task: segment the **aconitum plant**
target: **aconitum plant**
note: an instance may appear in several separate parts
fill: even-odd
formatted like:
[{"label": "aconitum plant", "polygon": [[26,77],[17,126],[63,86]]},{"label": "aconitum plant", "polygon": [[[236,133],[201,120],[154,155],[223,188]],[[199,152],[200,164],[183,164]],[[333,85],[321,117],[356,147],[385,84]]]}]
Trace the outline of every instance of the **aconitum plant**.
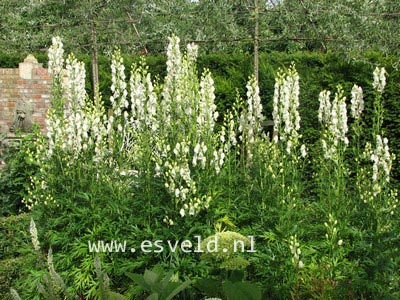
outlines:
[{"label": "aconitum plant", "polygon": [[300,116],[298,111],[299,107],[299,95],[300,91],[299,84],[299,76],[293,64],[290,69],[286,73],[281,71],[279,72],[275,82],[275,88],[273,102],[273,110],[272,114],[274,123],[274,130],[277,134],[274,137],[274,141],[277,142],[280,140],[286,143],[286,150],[287,154],[291,154],[292,149],[298,145],[300,136],[299,132],[300,126]]}]

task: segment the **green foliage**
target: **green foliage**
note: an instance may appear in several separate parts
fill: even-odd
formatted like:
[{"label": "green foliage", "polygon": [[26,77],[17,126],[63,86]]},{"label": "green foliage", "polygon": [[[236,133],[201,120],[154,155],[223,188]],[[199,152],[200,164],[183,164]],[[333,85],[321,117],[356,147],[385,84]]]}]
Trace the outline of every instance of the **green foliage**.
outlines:
[{"label": "green foliage", "polygon": [[145,270],[144,275],[128,273],[125,274],[130,278],[143,289],[149,293],[147,300],[169,300],[173,299],[176,295],[180,293],[185,289],[191,284],[190,279],[182,283],[177,281],[176,275],[171,272],[165,273],[164,269],[160,265],[156,265],[152,270]]},{"label": "green foliage", "polygon": [[29,215],[25,214],[21,214],[16,216],[0,217],[0,299],[8,299],[9,290],[17,279],[25,276],[27,274],[24,272],[26,264],[29,264],[29,258],[26,257],[26,253],[24,250],[29,243],[29,235],[26,229],[29,227]]},{"label": "green foliage", "polygon": [[[6,216],[15,214],[26,211],[26,209],[22,203],[22,199],[26,196],[29,186],[30,177],[36,173],[38,169],[37,165],[27,157],[27,153],[35,151],[34,141],[35,137],[34,135],[28,135],[16,141],[10,140],[7,146],[3,151],[1,159],[5,165],[0,171],[0,216]],[[4,141],[0,143],[4,144]]]},{"label": "green foliage", "polygon": [[218,279],[207,278],[198,280],[195,284],[196,288],[197,288],[208,297],[221,297],[222,299],[233,300],[247,299],[258,300],[262,299],[262,295],[261,290],[258,285],[250,282],[243,281],[239,278],[243,277],[241,275],[234,272],[227,278],[222,280]]},{"label": "green foliage", "polygon": [[[111,289],[131,300],[147,295],[151,299],[170,299],[178,292],[182,299],[198,299],[203,297],[292,299],[395,298],[399,295],[399,265],[397,240],[399,232],[397,181],[386,182],[384,165],[392,156],[382,157],[381,165],[374,169],[373,163],[382,151],[371,129],[392,141],[398,128],[378,126],[375,114],[389,107],[396,111],[398,104],[387,97],[398,93],[390,81],[382,96],[371,87],[373,64],[344,62],[337,54],[291,54],[272,53],[262,58],[261,78],[265,84],[261,90],[264,113],[272,110],[273,85],[278,65],[281,86],[296,79],[297,69],[300,76],[300,131],[290,148],[284,134],[286,123],[281,123],[272,139],[259,129],[253,113],[259,108],[257,90],[250,84],[236,92],[224,76],[230,76],[237,82],[247,82],[246,57],[217,59],[214,55],[210,59],[222,79],[221,100],[215,103],[227,111],[221,113],[219,123],[213,124],[213,86],[207,71],[201,78],[197,72],[207,66],[206,59],[196,66],[189,54],[181,56],[175,44],[175,56],[169,56],[165,81],[152,81],[145,65],[136,65],[132,73],[135,83],[130,90],[137,95],[131,98],[126,88],[121,59],[116,54],[113,58],[112,98],[105,108],[98,99],[84,99],[80,110],[70,112],[70,118],[50,119],[56,126],[36,141],[37,155],[26,153],[29,161],[38,161],[41,169],[32,176],[32,187],[26,201],[39,225],[42,250],[55,249],[54,265],[65,281],[66,291],[81,298],[99,299],[108,297]],[[338,111],[344,95],[349,99],[353,82],[363,86],[367,109],[358,121],[348,118],[350,131],[345,133],[349,143],[337,136],[333,120],[318,122],[318,94],[322,89],[339,90],[329,112],[333,117]],[[204,243],[219,235],[226,253],[188,253],[178,247],[157,252],[158,247],[152,243],[150,254],[139,250],[142,241],[175,241],[192,240],[195,235],[207,238]],[[32,287],[43,278],[42,273],[31,272],[16,282],[16,286],[25,300],[37,298]],[[237,256],[232,254],[231,240],[249,242],[245,236],[254,236],[256,252],[244,252]],[[236,227],[235,231],[215,232],[214,223]],[[390,66],[390,59],[379,58],[396,79],[398,74]],[[128,251],[117,250],[116,244],[127,242]],[[101,241],[114,247],[112,251],[101,249]],[[184,283],[171,281],[175,274],[184,279]],[[33,270],[35,265],[30,260],[25,270]],[[105,112],[107,107],[113,107],[112,117]],[[98,252],[94,269],[92,252]],[[85,120],[87,128],[79,123],[70,120]],[[195,283],[193,288],[188,288],[188,278]],[[142,287],[132,286],[130,278]],[[376,170],[382,173],[374,179],[373,175]],[[126,275],[131,272],[145,273],[141,275]],[[336,151],[327,153],[328,146]],[[284,122],[286,112],[280,112]],[[384,119],[385,126],[390,120]]]}]

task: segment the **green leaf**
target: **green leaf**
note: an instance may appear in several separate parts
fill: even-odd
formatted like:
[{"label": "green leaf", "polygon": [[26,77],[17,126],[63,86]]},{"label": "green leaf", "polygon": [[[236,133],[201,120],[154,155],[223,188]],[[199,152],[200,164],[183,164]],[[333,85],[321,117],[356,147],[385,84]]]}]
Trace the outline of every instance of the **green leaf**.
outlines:
[{"label": "green leaf", "polygon": [[221,282],[217,280],[209,278],[205,278],[205,279],[198,280],[195,284],[196,287],[208,296],[213,297],[220,294],[221,288]]},{"label": "green leaf", "polygon": [[170,293],[168,295],[165,299],[166,300],[170,300],[185,289],[191,284],[191,281],[189,280],[182,283],[178,283],[179,286],[178,286]]},{"label": "green leaf", "polygon": [[147,296],[147,300],[158,300],[159,298],[159,294],[158,293],[155,293],[151,294],[148,298]]},{"label": "green leaf", "polygon": [[159,274],[156,273],[152,271],[146,270],[143,276],[144,281],[151,286],[154,286],[160,278]]},{"label": "green leaf", "polygon": [[143,275],[126,272],[125,275],[132,279],[135,283],[144,289],[148,291],[151,291],[151,287],[144,279]]},{"label": "green leaf", "polygon": [[231,281],[227,281],[222,284],[222,287],[227,300],[244,300],[242,299],[251,300],[261,300],[261,292],[259,288],[254,284],[253,284],[246,282],[238,282],[232,283]]},{"label": "green leaf", "polygon": [[118,293],[110,291],[107,292],[108,299],[117,300],[126,300],[128,299],[124,296]]}]

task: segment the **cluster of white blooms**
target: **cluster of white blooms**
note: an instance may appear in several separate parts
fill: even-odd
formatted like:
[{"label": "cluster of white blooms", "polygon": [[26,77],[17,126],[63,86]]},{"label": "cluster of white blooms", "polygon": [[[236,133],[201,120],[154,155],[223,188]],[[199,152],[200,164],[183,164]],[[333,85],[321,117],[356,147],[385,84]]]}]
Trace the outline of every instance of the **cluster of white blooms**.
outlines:
[{"label": "cluster of white blooms", "polygon": [[[173,156],[172,160],[167,160],[163,166],[163,173],[165,180],[166,178],[165,186],[176,202],[181,204],[181,208],[179,212],[182,217],[186,215],[194,215],[204,208],[208,207],[210,199],[209,197],[202,198],[196,197],[197,189],[195,181],[192,179],[190,165],[189,166],[190,144],[188,141],[181,141],[176,144],[170,155]],[[201,147],[199,146],[199,152]]]},{"label": "cluster of white blooms", "polygon": [[[167,77],[173,78],[174,77],[178,74],[179,74],[181,69],[181,65],[182,55],[179,47],[180,41],[179,37],[175,36],[173,36],[168,38],[169,41],[167,49]],[[190,51],[190,53],[194,54],[194,51]]]},{"label": "cluster of white blooms", "polygon": [[213,153],[213,157],[211,160],[210,164],[214,167],[216,174],[219,174],[224,164],[226,155],[225,156],[226,150],[226,148],[222,148],[222,147],[217,150],[214,150]]},{"label": "cluster of white blooms", "polygon": [[49,60],[48,62],[49,74],[57,76],[59,76],[63,70],[64,60],[63,56],[64,54],[63,44],[59,36],[52,38],[52,44],[48,51],[48,56]]},{"label": "cluster of white blooms", "polygon": [[188,61],[192,63],[196,62],[196,61],[198,54],[198,47],[197,45],[193,43],[189,43],[188,45],[187,43],[187,57]]},{"label": "cluster of white blooms", "polygon": [[54,149],[58,146],[61,146],[62,142],[64,138],[64,130],[63,132],[64,124],[64,120],[60,120],[57,116],[53,111],[49,109],[46,120],[45,119],[48,141],[48,149],[41,149],[45,152],[46,152],[47,156],[51,157],[53,154]]},{"label": "cluster of white blooms", "polygon": [[[124,113],[124,119],[126,120],[127,116],[124,112],[128,109],[129,105],[127,98],[128,93],[127,91],[127,87],[125,71],[125,67],[123,63],[123,59],[121,56],[120,50],[119,49],[114,52],[112,56],[111,71],[112,78],[112,83],[111,88],[112,96],[110,96],[110,101],[112,105],[112,116],[110,116],[108,130],[110,131],[112,127],[114,122],[118,118]],[[122,130],[122,125],[117,123],[117,130],[121,132]]]},{"label": "cluster of white blooms", "polygon": [[94,156],[95,154],[94,160],[98,162],[102,161],[102,157],[105,153],[105,149],[107,149],[107,130],[105,125],[107,120],[104,108],[99,98],[95,98],[94,105],[86,110],[87,115],[91,117],[91,134],[92,140],[94,144]]},{"label": "cluster of white blooms", "polygon": [[[195,66],[197,55],[197,45],[188,45],[186,54],[182,55],[179,48],[179,38],[171,37],[167,52],[167,74],[160,93],[156,93],[150,74],[144,64],[134,65],[131,72],[128,95],[124,64],[119,49],[113,54],[111,66],[111,95],[112,114],[107,114],[100,98],[95,98],[93,104],[86,99],[84,66],[71,55],[67,61],[66,71],[68,79],[63,85],[65,103],[64,114],[49,113],[47,121],[50,155],[57,148],[69,153],[73,151],[74,155],[67,158],[73,162],[77,155],[88,149],[94,150],[93,159],[97,162],[112,166],[118,174],[126,178],[128,173],[120,170],[129,169],[129,164],[136,164],[146,151],[146,158],[157,164],[155,169],[157,176],[163,177],[166,188],[178,206],[180,215],[193,215],[208,207],[211,197],[207,195],[208,191],[199,191],[194,180],[201,180],[202,173],[211,174],[204,169],[214,169],[216,175],[220,172],[225,160],[227,148],[217,140],[223,136],[215,132],[215,126],[218,116],[217,108],[215,104],[214,82],[209,71],[205,71],[199,81]],[[254,125],[255,132],[261,131],[262,114],[258,88],[255,81],[248,85],[249,109],[248,122]],[[227,127],[227,138],[232,145],[236,145],[235,121],[232,115]],[[127,166],[123,166],[109,155],[115,150],[127,159]],[[62,45],[52,47],[60,52]]]},{"label": "cluster of white blooms", "polygon": [[319,93],[319,102],[318,119],[320,123],[325,124],[329,124],[331,119],[331,103],[330,98],[331,92],[326,90],[323,91]]},{"label": "cluster of white blooms", "polygon": [[[235,128],[236,126],[233,113],[230,111],[228,115],[227,121],[225,126],[222,128],[227,128],[227,139],[228,143],[226,145],[228,148],[230,145],[235,146],[237,145],[236,131]],[[220,140],[223,142],[224,142],[224,140]]]},{"label": "cluster of white blooms", "polygon": [[373,84],[373,88],[379,92],[380,93],[382,93],[386,85],[386,71],[384,67],[381,68],[377,67],[376,67],[373,73],[373,80],[374,78]]},{"label": "cluster of white blooms", "polygon": [[[55,147],[59,147],[65,151],[74,152],[76,157],[82,151],[86,151],[94,142],[93,138],[96,138],[96,134],[89,135],[89,131],[94,127],[93,125],[101,126],[99,116],[92,113],[91,104],[86,103],[87,96],[85,88],[85,83],[86,75],[84,65],[82,62],[77,61],[73,55],[70,55],[66,61],[65,72],[67,79],[62,82],[63,94],[65,105],[63,114],[61,115],[51,110],[48,112],[48,116],[46,120],[47,130],[47,136],[49,140],[48,156],[52,155]],[[99,130],[94,129],[94,132],[98,133]]]},{"label": "cluster of white blooms", "polygon": [[337,152],[339,142],[343,142],[347,146],[349,142],[346,135],[348,131],[347,118],[346,99],[343,95],[343,90],[339,87],[334,99],[332,103],[330,101],[330,93],[326,91],[321,92],[319,98],[320,104],[318,118],[319,116],[319,120],[326,129],[322,143],[325,158],[329,159],[334,157]]},{"label": "cluster of white blooms", "polygon": [[351,112],[352,116],[354,119],[358,119],[361,115],[361,114],[364,109],[364,105],[363,92],[362,88],[357,85],[354,85],[351,91],[352,98],[351,99]]},{"label": "cluster of white blooms", "polygon": [[261,100],[259,94],[259,89],[257,80],[253,76],[248,82],[246,86],[247,90],[247,104],[245,108],[242,112],[240,116],[239,125],[240,139],[246,146],[247,154],[247,158],[249,162],[252,160],[253,153],[252,149],[252,145],[256,142],[257,139],[264,136],[262,125],[264,118],[262,111],[262,107]]},{"label": "cluster of white blooms", "polygon": [[388,138],[383,138],[378,134],[376,137],[376,148],[371,156],[371,160],[373,163],[373,173],[372,175],[374,196],[378,195],[382,189],[382,182],[390,182],[390,173],[392,165],[392,162],[394,158],[390,153],[388,143]]},{"label": "cluster of white blooms", "polygon": [[33,246],[36,252],[40,250],[40,246],[38,238],[38,234],[37,230],[36,225],[33,219],[31,217],[30,226],[30,233]]},{"label": "cluster of white blooms", "polygon": [[[177,143],[172,150],[167,146],[165,153],[161,155],[166,159],[163,163],[161,158],[160,160],[161,166],[157,163],[157,171],[161,172],[165,181],[165,186],[170,194],[174,199],[176,203],[182,205],[178,213],[183,217],[187,215],[192,216],[196,214],[201,210],[209,207],[211,197],[206,195],[198,196],[198,192],[196,184],[192,177],[192,173],[189,162],[191,153],[190,150],[190,141],[184,140]],[[195,167],[200,163],[200,168],[205,168],[207,160],[205,154],[207,151],[207,146],[203,143],[197,143],[193,150],[192,166]]]},{"label": "cluster of white blooms", "polygon": [[84,106],[87,95],[85,89],[85,83],[86,75],[84,63],[77,60],[71,53],[66,60],[66,74],[67,80],[63,81],[62,86],[63,84],[64,94],[69,110],[73,112],[76,112],[82,109]]},{"label": "cluster of white blooms", "polygon": [[346,97],[344,97],[341,90],[340,90],[335,94],[335,98],[332,104],[331,121],[330,127],[330,131],[334,134],[335,139],[335,143],[342,140],[347,146],[349,142],[346,136],[348,131],[348,127],[347,123],[348,123],[346,104]]},{"label": "cluster of white blooms", "polygon": [[205,135],[209,137],[213,134],[214,130],[215,123],[218,117],[217,107],[214,103],[215,98],[214,89],[214,82],[209,71],[205,71],[202,77],[200,84],[200,99],[198,105],[198,109],[196,121],[197,125],[197,130],[198,136]]},{"label": "cluster of white blooms", "polygon": [[297,240],[297,235],[293,235],[295,236],[290,236],[290,249],[292,256],[293,254],[292,261],[293,265],[294,265],[300,269],[304,267],[304,265],[303,263],[300,259],[301,251],[300,246]]},{"label": "cluster of white blooms", "polygon": [[156,115],[157,111],[157,97],[154,91],[153,83],[152,83],[150,75],[147,70],[142,67],[137,68],[134,65],[131,73],[130,82],[131,110],[132,114],[131,119],[131,123],[134,129],[143,128],[143,126],[151,131],[155,131],[158,127]]},{"label": "cluster of white blooms", "polygon": [[[237,124],[236,124],[234,115],[231,109],[225,116],[223,124],[219,133],[219,141],[221,144],[219,148],[213,151],[213,157],[211,160],[211,165],[214,166],[216,174],[219,174],[223,165],[225,161],[226,155],[237,146],[236,129]],[[237,113],[234,114],[237,115]]]},{"label": "cluster of white blooms", "polygon": [[171,121],[171,110],[173,101],[179,103],[180,101],[180,97],[178,85],[179,78],[182,71],[182,55],[179,46],[180,40],[177,36],[169,37],[169,43],[167,49],[167,73],[164,84],[162,92],[162,97],[160,105],[160,114],[159,118],[162,123],[166,125],[170,125]]},{"label": "cluster of white blooms", "polygon": [[280,71],[275,81],[275,85],[273,101],[273,113],[272,113],[274,124],[274,132],[278,133],[274,137],[274,141],[278,142],[279,139],[286,142],[286,150],[289,155],[293,147],[297,146],[300,135],[299,136],[300,122],[300,116],[298,111],[299,105],[299,76],[293,64],[287,73]]},{"label": "cluster of white blooms", "polygon": [[205,169],[207,158],[206,159],[207,145],[203,142],[199,143],[197,143],[193,151],[194,152],[193,155],[192,163],[193,167],[196,167],[199,160],[202,170],[203,169]]},{"label": "cluster of white blooms", "polygon": [[[12,297],[13,300],[22,300],[18,293],[15,289],[11,288],[10,289],[10,293]],[[222,299],[216,298],[208,298],[211,299],[217,299],[221,300]]]},{"label": "cluster of white blooms", "polygon": [[202,170],[213,167],[218,175],[224,162],[225,157],[224,148],[218,148],[216,141],[215,126],[218,116],[217,108],[215,104],[214,82],[209,71],[205,71],[202,75],[201,80],[198,79],[195,66],[195,61],[197,57],[197,46],[188,44],[186,54],[182,56],[179,46],[179,38],[171,37],[167,52],[167,72],[161,93],[161,98],[158,102],[157,113],[156,117],[159,127],[157,134],[159,140],[156,144],[156,172],[160,173],[166,182],[166,187],[177,203],[182,205],[179,212],[181,216],[192,215],[207,207],[211,198],[198,190],[193,178],[201,177]]},{"label": "cluster of white blooms", "polygon": [[91,127],[91,119],[85,111],[87,94],[86,95],[85,84],[86,75],[84,65],[82,62],[78,62],[71,54],[66,61],[66,74],[68,79],[63,84],[67,107],[66,105],[65,115],[66,119],[65,128],[66,139],[62,146],[63,150],[73,150],[79,153],[82,150],[86,150],[91,143],[88,132]]}]

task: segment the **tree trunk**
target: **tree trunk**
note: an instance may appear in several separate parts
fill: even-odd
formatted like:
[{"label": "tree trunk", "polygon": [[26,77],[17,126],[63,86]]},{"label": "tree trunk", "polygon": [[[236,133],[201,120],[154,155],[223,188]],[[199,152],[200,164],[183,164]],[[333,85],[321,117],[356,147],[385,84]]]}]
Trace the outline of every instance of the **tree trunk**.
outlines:
[{"label": "tree trunk", "polygon": [[256,79],[258,83],[259,80],[259,0],[255,0],[255,20],[254,39],[254,76]]},{"label": "tree trunk", "polygon": [[92,20],[92,71],[92,75],[93,91],[94,95],[92,95],[96,98],[97,96],[98,98],[99,88],[98,63],[98,54],[97,35],[96,26],[94,20]]}]

